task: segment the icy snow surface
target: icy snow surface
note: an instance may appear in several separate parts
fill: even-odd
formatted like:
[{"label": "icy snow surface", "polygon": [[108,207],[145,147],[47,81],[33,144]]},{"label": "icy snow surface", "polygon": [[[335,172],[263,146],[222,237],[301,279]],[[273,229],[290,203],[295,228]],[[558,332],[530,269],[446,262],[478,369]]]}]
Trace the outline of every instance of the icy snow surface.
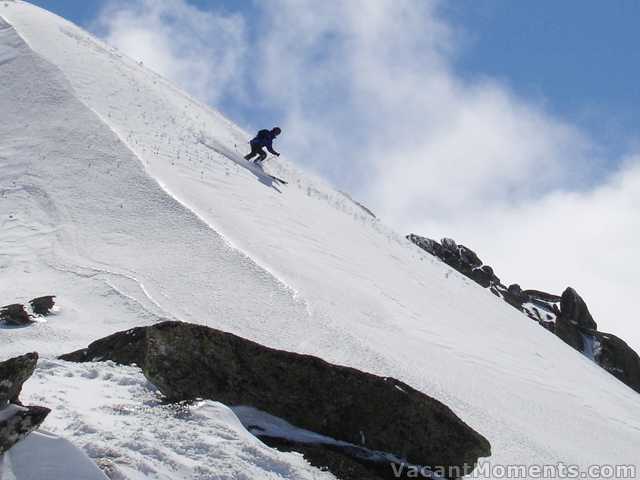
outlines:
[{"label": "icy snow surface", "polygon": [[[290,182],[279,186],[241,165],[248,135],[219,114],[189,97],[165,80],[58,17],[23,2],[0,2],[0,15],[8,22],[0,28],[0,227],[0,303],[23,302],[40,294],[57,294],[60,311],[48,321],[25,328],[0,329],[2,357],[38,350],[45,358],[86,346],[91,341],[119,330],[168,318],[206,324],[278,348],[317,355],[326,360],[397,378],[448,404],[458,415],[490,440],[495,464],[548,464],[637,463],[640,443],[640,396],[502,301],[423,252],[373,218],[343,194],[294,166],[295,159],[269,159],[264,169]],[[114,374],[112,366],[73,367],[45,359],[37,372],[43,382],[27,382],[28,397],[44,396],[41,403],[55,409],[45,427],[66,435],[93,458],[108,457],[132,479],[148,470],[182,472],[173,478],[192,478],[204,456],[214,463],[226,459],[210,459],[208,436],[241,438],[225,455],[244,455],[235,478],[251,478],[252,468],[268,471],[268,454],[299,472],[308,467],[295,456],[280,456],[250,442],[228,408],[210,403],[207,421],[188,431],[205,443],[191,450],[155,444],[163,432],[170,437],[175,431],[154,426],[143,400],[131,396],[122,424],[114,424],[121,397],[95,399],[90,386]],[[179,420],[164,412],[179,437]],[[82,377],[84,368],[93,369],[94,379]],[[130,444],[120,441],[130,429]],[[142,445],[134,437],[149,435]],[[118,453],[108,456],[113,443]],[[64,380],[68,372],[77,382]]]}]

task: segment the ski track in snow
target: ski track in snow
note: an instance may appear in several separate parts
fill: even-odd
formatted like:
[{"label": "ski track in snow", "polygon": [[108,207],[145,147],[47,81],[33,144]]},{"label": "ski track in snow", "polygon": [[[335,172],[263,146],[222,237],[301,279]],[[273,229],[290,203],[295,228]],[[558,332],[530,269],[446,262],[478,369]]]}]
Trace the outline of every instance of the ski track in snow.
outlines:
[{"label": "ski track in snow", "polygon": [[[245,147],[248,135],[213,110],[188,97],[165,80],[63,20],[26,3],[0,3],[0,13],[15,29],[0,26],[0,86],[8,85],[13,95],[0,95],[0,141],[0,290],[5,304],[45,294],[57,294],[60,313],[29,328],[1,329],[3,357],[37,349],[45,358],[73,350],[116,331],[173,318],[220,328],[272,347],[317,355],[325,360],[397,378],[446,403],[464,420],[490,440],[495,464],[636,463],[640,434],[640,396],[502,301],[404,240],[347,197],[281,158],[268,161],[267,170],[289,182],[277,190],[261,182],[253,172],[229,159]],[[72,367],[45,359],[29,396],[48,391],[54,398],[41,401],[56,410],[56,432],[70,436],[94,458],[110,458],[126,478],[141,478],[149,467],[165,473],[174,468],[174,478],[193,478],[200,461],[175,447],[164,464],[157,453],[159,432],[152,428],[147,445],[120,445],[119,456],[108,456],[110,426],[100,422],[99,408],[89,408],[93,395],[75,397],[79,390],[108,383],[113,366]],[[142,429],[142,403],[122,390],[121,397],[106,397],[105,410],[130,400],[132,412],[118,434],[126,435],[129,427]],[[211,410],[209,435],[213,438],[231,422],[229,410],[219,405]],[[231,155],[215,153],[197,141],[204,135]],[[260,455],[237,468],[268,470]],[[82,412],[83,421],[73,434],[74,411]],[[98,427],[85,438],[81,429],[95,421]],[[64,386],[54,373],[75,378]],[[96,373],[93,379],[80,373],[91,367]],[[281,460],[302,469],[289,455]]]}]

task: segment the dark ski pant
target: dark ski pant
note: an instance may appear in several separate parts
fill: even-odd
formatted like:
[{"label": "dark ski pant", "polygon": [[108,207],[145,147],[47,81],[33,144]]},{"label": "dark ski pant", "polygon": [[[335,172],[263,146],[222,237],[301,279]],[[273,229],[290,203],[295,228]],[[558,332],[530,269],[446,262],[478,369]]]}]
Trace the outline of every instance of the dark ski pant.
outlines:
[{"label": "dark ski pant", "polygon": [[263,149],[263,147],[258,145],[253,144],[249,144],[251,145],[251,152],[244,157],[246,160],[250,160],[257,155],[258,157],[255,161],[261,162],[263,161],[267,158],[267,154]]}]

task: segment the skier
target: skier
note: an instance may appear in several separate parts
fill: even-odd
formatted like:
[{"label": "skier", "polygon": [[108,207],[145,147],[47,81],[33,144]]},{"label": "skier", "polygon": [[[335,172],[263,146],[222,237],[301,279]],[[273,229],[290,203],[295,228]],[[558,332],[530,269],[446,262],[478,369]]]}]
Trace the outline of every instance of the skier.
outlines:
[{"label": "skier", "polygon": [[251,152],[244,157],[247,161],[257,155],[259,157],[254,160],[254,163],[260,163],[266,159],[267,155],[263,148],[265,148],[271,153],[276,156],[281,155],[273,149],[272,144],[273,140],[281,133],[281,129],[279,127],[275,127],[270,130],[263,129],[258,132],[255,138],[254,138],[249,142],[251,147]]}]

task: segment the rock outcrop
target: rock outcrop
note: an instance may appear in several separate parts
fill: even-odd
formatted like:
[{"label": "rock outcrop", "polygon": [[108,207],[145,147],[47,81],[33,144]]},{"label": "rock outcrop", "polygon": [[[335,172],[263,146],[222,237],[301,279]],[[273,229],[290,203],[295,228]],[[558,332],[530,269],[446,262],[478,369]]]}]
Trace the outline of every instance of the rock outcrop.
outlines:
[{"label": "rock outcrop", "polygon": [[407,239],[483,287],[488,288],[496,295],[560,338],[566,343],[586,356],[636,391],[640,393],[640,359],[635,351],[616,336],[597,331],[597,324],[590,313],[586,303],[574,289],[569,287],[559,296],[536,290],[524,290],[517,284],[513,284],[508,287],[502,284],[491,268],[483,263],[475,253],[467,247],[457,244],[454,240],[445,238],[440,243],[431,239],[410,234]]},{"label": "rock outcrop", "polygon": [[33,316],[45,316],[50,314],[55,302],[55,296],[44,296],[32,299],[29,303],[29,307],[32,313],[22,304],[12,304],[0,307],[0,322],[13,326],[21,326],[28,325],[34,322]]},{"label": "rock outcrop", "polygon": [[40,426],[51,410],[44,407],[34,406],[22,406],[19,397],[23,383],[32,375],[37,363],[38,356],[35,352],[0,362],[0,456],[10,448]]},{"label": "rock outcrop", "polygon": [[50,412],[48,408],[36,406],[23,407],[11,404],[0,411],[0,456],[17,443],[22,440],[30,433],[38,428],[44,421],[47,416]]},{"label": "rock outcrop", "polygon": [[[71,361],[112,361],[140,366],[147,377],[169,399],[174,401],[204,398],[222,402],[230,406],[249,406],[282,419],[297,427],[350,444],[341,448],[306,444],[307,453],[328,468],[350,464],[352,469],[364,468],[371,472],[369,478],[392,478],[391,455],[417,465],[473,468],[479,457],[490,455],[490,443],[468,426],[442,403],[393,378],[383,378],[354,369],[330,364],[316,357],[271,349],[231,334],[202,326],[178,322],[164,322],[153,326],[137,328],[115,334],[92,343],[88,348],[59,357]],[[383,452],[386,459],[371,461],[363,452]],[[270,438],[273,445],[291,444],[290,440]],[[349,462],[339,460],[340,455],[348,457]]]},{"label": "rock outcrop", "polygon": [[576,349],[582,352],[614,376],[640,393],[640,356],[621,339],[614,335],[598,331],[596,323],[592,317],[585,302],[574,289],[568,288],[562,293],[560,311],[555,323],[555,333],[564,341]]},{"label": "rock outcrop", "polygon": [[491,267],[484,265],[477,255],[470,249],[462,245],[458,245],[454,240],[448,238],[442,239],[441,243],[431,239],[411,234],[406,237],[424,250],[437,257],[459,272],[472,279],[484,287],[489,288],[494,286],[500,284],[500,280],[494,273]]},{"label": "rock outcrop", "polygon": [[41,296],[43,297],[34,298],[29,302],[33,311],[36,315],[40,315],[45,316],[50,314],[53,307],[55,303],[55,296]]},{"label": "rock outcrop", "polygon": [[590,313],[586,304],[573,288],[567,287],[563,293],[560,300],[560,310],[562,318],[582,328],[592,330],[597,330],[597,325]]},{"label": "rock outcrop", "polygon": [[34,352],[10,359],[0,363],[0,407],[3,407],[10,403],[20,404],[19,397],[24,382],[30,378],[36,367],[38,359],[38,354]]},{"label": "rock outcrop", "polygon": [[7,305],[0,308],[0,321],[4,322],[8,325],[19,326],[27,325],[33,322],[31,317],[25,309],[24,305],[20,304],[10,304],[12,305]]},{"label": "rock outcrop", "polygon": [[621,339],[614,335],[601,332],[593,332],[594,340],[597,347],[597,361],[600,366],[629,386],[640,392],[640,358],[638,354]]}]

